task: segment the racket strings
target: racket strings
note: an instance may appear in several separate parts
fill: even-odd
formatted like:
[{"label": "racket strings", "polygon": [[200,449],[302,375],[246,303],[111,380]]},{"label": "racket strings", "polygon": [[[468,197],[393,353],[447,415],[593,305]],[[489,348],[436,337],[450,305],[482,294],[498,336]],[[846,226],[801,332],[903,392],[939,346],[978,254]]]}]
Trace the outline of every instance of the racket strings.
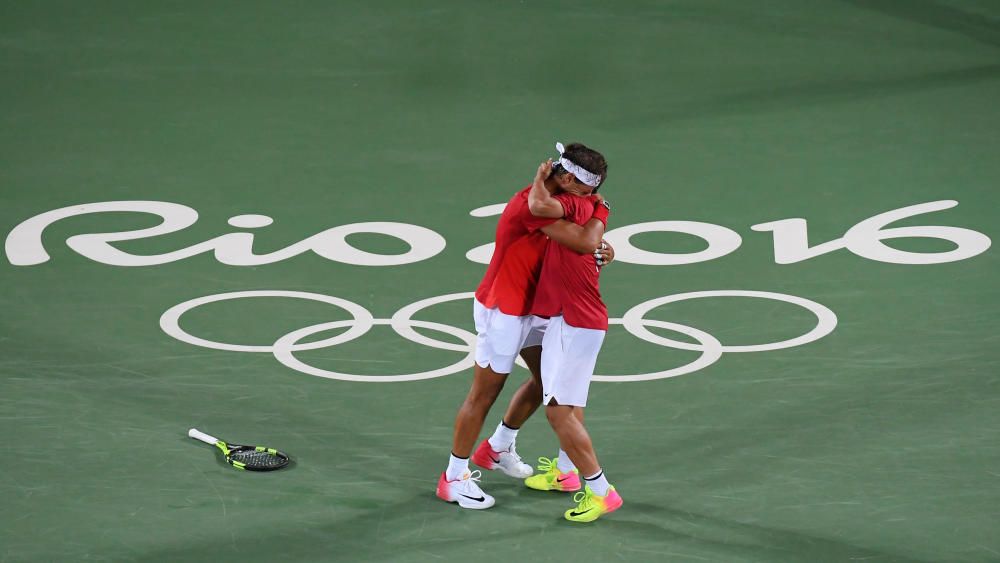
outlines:
[{"label": "racket strings", "polygon": [[233,452],[230,456],[230,458],[243,464],[248,468],[277,468],[282,466],[287,463],[287,459],[275,454],[273,454],[268,451],[261,451],[249,449]]}]

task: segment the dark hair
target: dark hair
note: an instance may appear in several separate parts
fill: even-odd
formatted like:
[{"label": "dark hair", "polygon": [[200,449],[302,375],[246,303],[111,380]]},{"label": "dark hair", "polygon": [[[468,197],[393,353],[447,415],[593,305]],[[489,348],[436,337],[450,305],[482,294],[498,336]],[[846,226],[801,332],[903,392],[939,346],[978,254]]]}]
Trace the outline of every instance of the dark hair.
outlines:
[{"label": "dark hair", "polygon": [[[607,175],[607,162],[604,156],[600,153],[580,143],[571,143],[565,146],[565,151],[562,156],[588,171],[601,176],[600,184],[594,188],[595,190],[603,184]],[[559,174],[566,172],[560,168]]]}]

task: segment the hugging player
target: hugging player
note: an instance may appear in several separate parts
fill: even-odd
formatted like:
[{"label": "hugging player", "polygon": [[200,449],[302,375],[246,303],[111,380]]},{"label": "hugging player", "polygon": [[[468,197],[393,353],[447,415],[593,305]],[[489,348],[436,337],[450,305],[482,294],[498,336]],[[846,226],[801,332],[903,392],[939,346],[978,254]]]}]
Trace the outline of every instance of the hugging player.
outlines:
[{"label": "hugging player", "polygon": [[[471,473],[468,467],[469,457],[487,414],[503,387],[519,353],[532,374],[517,390],[493,436],[481,443],[472,460],[485,469],[498,469],[515,479],[532,476],[532,468],[520,460],[515,445],[517,431],[542,402],[541,345],[547,320],[530,314],[544,257],[550,238],[588,261],[591,268],[596,268],[613,260],[613,250],[601,240],[605,226],[600,218],[607,208],[596,198],[589,200],[589,212],[596,218],[582,222],[573,222],[550,216],[542,217],[531,214],[527,197],[534,185],[541,183],[544,189],[552,193],[579,188],[575,175],[563,169],[540,179],[536,176],[533,185],[518,191],[509,201],[498,222],[493,256],[475,295],[474,318],[477,333],[476,356],[472,386],[456,417],[451,455],[447,469],[440,476],[437,487],[437,496],[464,508],[483,509],[493,506],[494,498],[481,490],[478,485],[479,472]],[[582,145],[570,145],[589,151]]]},{"label": "hugging player", "polygon": [[[585,490],[573,496],[577,506],[564,512],[569,521],[590,522],[621,507],[622,499],[603,473],[588,433],[583,423],[583,414],[596,361],[608,327],[608,313],[599,291],[599,270],[587,259],[554,242],[549,241],[532,308],[533,315],[549,319],[542,343],[541,371],[546,415],[562,446],[556,460],[540,459],[544,473],[525,479],[526,486],[542,490],[567,490],[567,484],[579,484],[578,474],[582,474],[586,483]],[[548,177],[553,167],[551,160],[540,165],[537,176],[529,195],[529,208],[533,215],[544,217],[562,217],[578,224],[593,220],[591,216],[607,221],[610,207],[604,201],[594,212],[589,195],[600,186],[606,176],[606,162],[599,153],[585,154],[569,160],[562,154],[558,167],[573,173],[579,181],[572,187],[553,195],[538,178]],[[603,232],[604,222],[597,227]]]}]

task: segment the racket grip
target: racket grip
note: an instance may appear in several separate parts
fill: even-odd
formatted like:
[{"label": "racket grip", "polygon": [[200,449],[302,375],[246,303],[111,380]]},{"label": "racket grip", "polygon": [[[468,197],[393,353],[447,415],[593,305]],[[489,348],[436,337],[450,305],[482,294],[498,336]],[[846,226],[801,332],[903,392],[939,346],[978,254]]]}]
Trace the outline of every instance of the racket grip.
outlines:
[{"label": "racket grip", "polygon": [[214,445],[220,440],[210,435],[204,433],[192,427],[188,432],[188,436],[192,438],[196,439],[209,444]]}]

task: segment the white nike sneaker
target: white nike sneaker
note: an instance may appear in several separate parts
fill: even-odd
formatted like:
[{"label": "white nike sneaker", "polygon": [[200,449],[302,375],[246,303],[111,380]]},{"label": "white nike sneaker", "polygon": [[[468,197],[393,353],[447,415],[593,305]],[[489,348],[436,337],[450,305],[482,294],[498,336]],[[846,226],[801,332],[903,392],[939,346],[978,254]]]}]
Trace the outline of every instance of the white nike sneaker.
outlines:
[{"label": "white nike sneaker", "polygon": [[495,503],[495,499],[481,490],[477,483],[480,479],[482,473],[478,470],[473,472],[467,472],[459,479],[448,481],[445,473],[442,473],[438,481],[436,495],[447,502],[457,502],[460,507],[470,509],[486,509],[492,507]]},{"label": "white nike sneaker", "polygon": [[488,439],[482,442],[472,456],[472,461],[477,465],[488,470],[498,469],[507,475],[519,479],[524,479],[533,475],[534,471],[530,465],[523,463],[516,450],[516,446],[512,443],[508,450],[500,452],[494,451]]}]

